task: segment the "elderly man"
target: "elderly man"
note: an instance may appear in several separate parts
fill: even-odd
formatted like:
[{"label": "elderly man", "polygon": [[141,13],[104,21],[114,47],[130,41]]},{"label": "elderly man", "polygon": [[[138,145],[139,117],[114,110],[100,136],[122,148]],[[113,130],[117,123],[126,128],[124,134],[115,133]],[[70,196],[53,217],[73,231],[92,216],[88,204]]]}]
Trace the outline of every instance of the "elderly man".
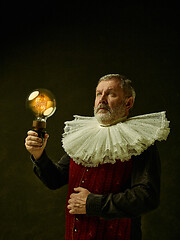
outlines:
[{"label": "elderly man", "polygon": [[29,131],[25,143],[26,148],[31,154],[31,158],[34,164],[34,172],[41,179],[45,185],[51,189],[56,189],[68,183],[68,191],[66,209],[66,230],[65,239],[70,240],[74,239],[81,240],[110,240],[138,240],[142,239],[141,228],[141,215],[156,208],[159,203],[160,181],[160,162],[158,153],[155,145],[155,141],[166,140],[169,133],[168,122],[165,116],[165,112],[143,115],[131,118],[127,118],[135,100],[135,93],[130,80],[119,74],[110,74],[101,78],[98,83],[96,90],[96,96],[94,108],[94,117],[85,117],[75,116],[75,120],[66,122],[62,141],[64,149],[66,153],[57,164],[53,163],[48,157],[45,150],[48,137],[46,133],[43,145],[41,140],[34,131]]}]

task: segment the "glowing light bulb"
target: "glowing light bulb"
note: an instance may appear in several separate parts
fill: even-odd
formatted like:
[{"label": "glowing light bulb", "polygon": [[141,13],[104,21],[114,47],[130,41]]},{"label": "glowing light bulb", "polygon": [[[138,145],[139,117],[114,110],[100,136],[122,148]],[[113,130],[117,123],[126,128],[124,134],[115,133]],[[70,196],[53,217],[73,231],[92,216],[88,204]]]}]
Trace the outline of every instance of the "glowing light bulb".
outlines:
[{"label": "glowing light bulb", "polygon": [[55,99],[53,95],[49,90],[45,89],[37,89],[30,93],[26,101],[27,107],[32,111],[36,118],[33,122],[33,131],[34,129],[37,133],[38,132],[39,137],[43,138],[45,133],[46,126],[46,122],[47,118],[53,115],[56,109],[56,103]]}]

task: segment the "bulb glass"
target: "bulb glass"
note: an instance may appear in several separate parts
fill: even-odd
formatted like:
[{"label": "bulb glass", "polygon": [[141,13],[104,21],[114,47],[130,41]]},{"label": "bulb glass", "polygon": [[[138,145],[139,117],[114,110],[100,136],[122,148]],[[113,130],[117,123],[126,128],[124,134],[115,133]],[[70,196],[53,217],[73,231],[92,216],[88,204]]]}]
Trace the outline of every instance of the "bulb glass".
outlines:
[{"label": "bulb glass", "polygon": [[37,120],[44,121],[49,117],[52,116],[56,109],[56,103],[55,99],[53,95],[49,90],[45,89],[37,89],[30,93],[27,99],[27,105],[28,107],[33,113],[36,117]]}]

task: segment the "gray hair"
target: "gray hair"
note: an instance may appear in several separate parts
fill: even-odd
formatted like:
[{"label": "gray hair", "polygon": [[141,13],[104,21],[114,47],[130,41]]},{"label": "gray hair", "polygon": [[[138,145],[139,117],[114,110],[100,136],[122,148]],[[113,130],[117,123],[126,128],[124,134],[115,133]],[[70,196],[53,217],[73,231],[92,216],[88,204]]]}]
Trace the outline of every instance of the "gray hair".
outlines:
[{"label": "gray hair", "polygon": [[135,100],[136,94],[134,88],[132,86],[132,81],[127,78],[126,76],[118,74],[109,74],[104,76],[99,79],[98,84],[102,81],[106,81],[115,79],[119,81],[120,85],[121,89],[122,88],[125,95],[125,97],[131,97],[132,95],[134,102]]}]

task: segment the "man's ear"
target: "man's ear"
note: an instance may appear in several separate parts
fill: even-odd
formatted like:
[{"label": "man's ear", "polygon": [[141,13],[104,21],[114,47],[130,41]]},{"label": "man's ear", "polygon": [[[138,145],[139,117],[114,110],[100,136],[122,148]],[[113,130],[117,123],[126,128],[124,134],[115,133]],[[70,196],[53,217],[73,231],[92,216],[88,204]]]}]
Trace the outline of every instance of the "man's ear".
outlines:
[{"label": "man's ear", "polygon": [[127,110],[130,110],[132,108],[134,101],[133,97],[131,96],[132,97],[128,97],[125,102],[125,106]]}]

